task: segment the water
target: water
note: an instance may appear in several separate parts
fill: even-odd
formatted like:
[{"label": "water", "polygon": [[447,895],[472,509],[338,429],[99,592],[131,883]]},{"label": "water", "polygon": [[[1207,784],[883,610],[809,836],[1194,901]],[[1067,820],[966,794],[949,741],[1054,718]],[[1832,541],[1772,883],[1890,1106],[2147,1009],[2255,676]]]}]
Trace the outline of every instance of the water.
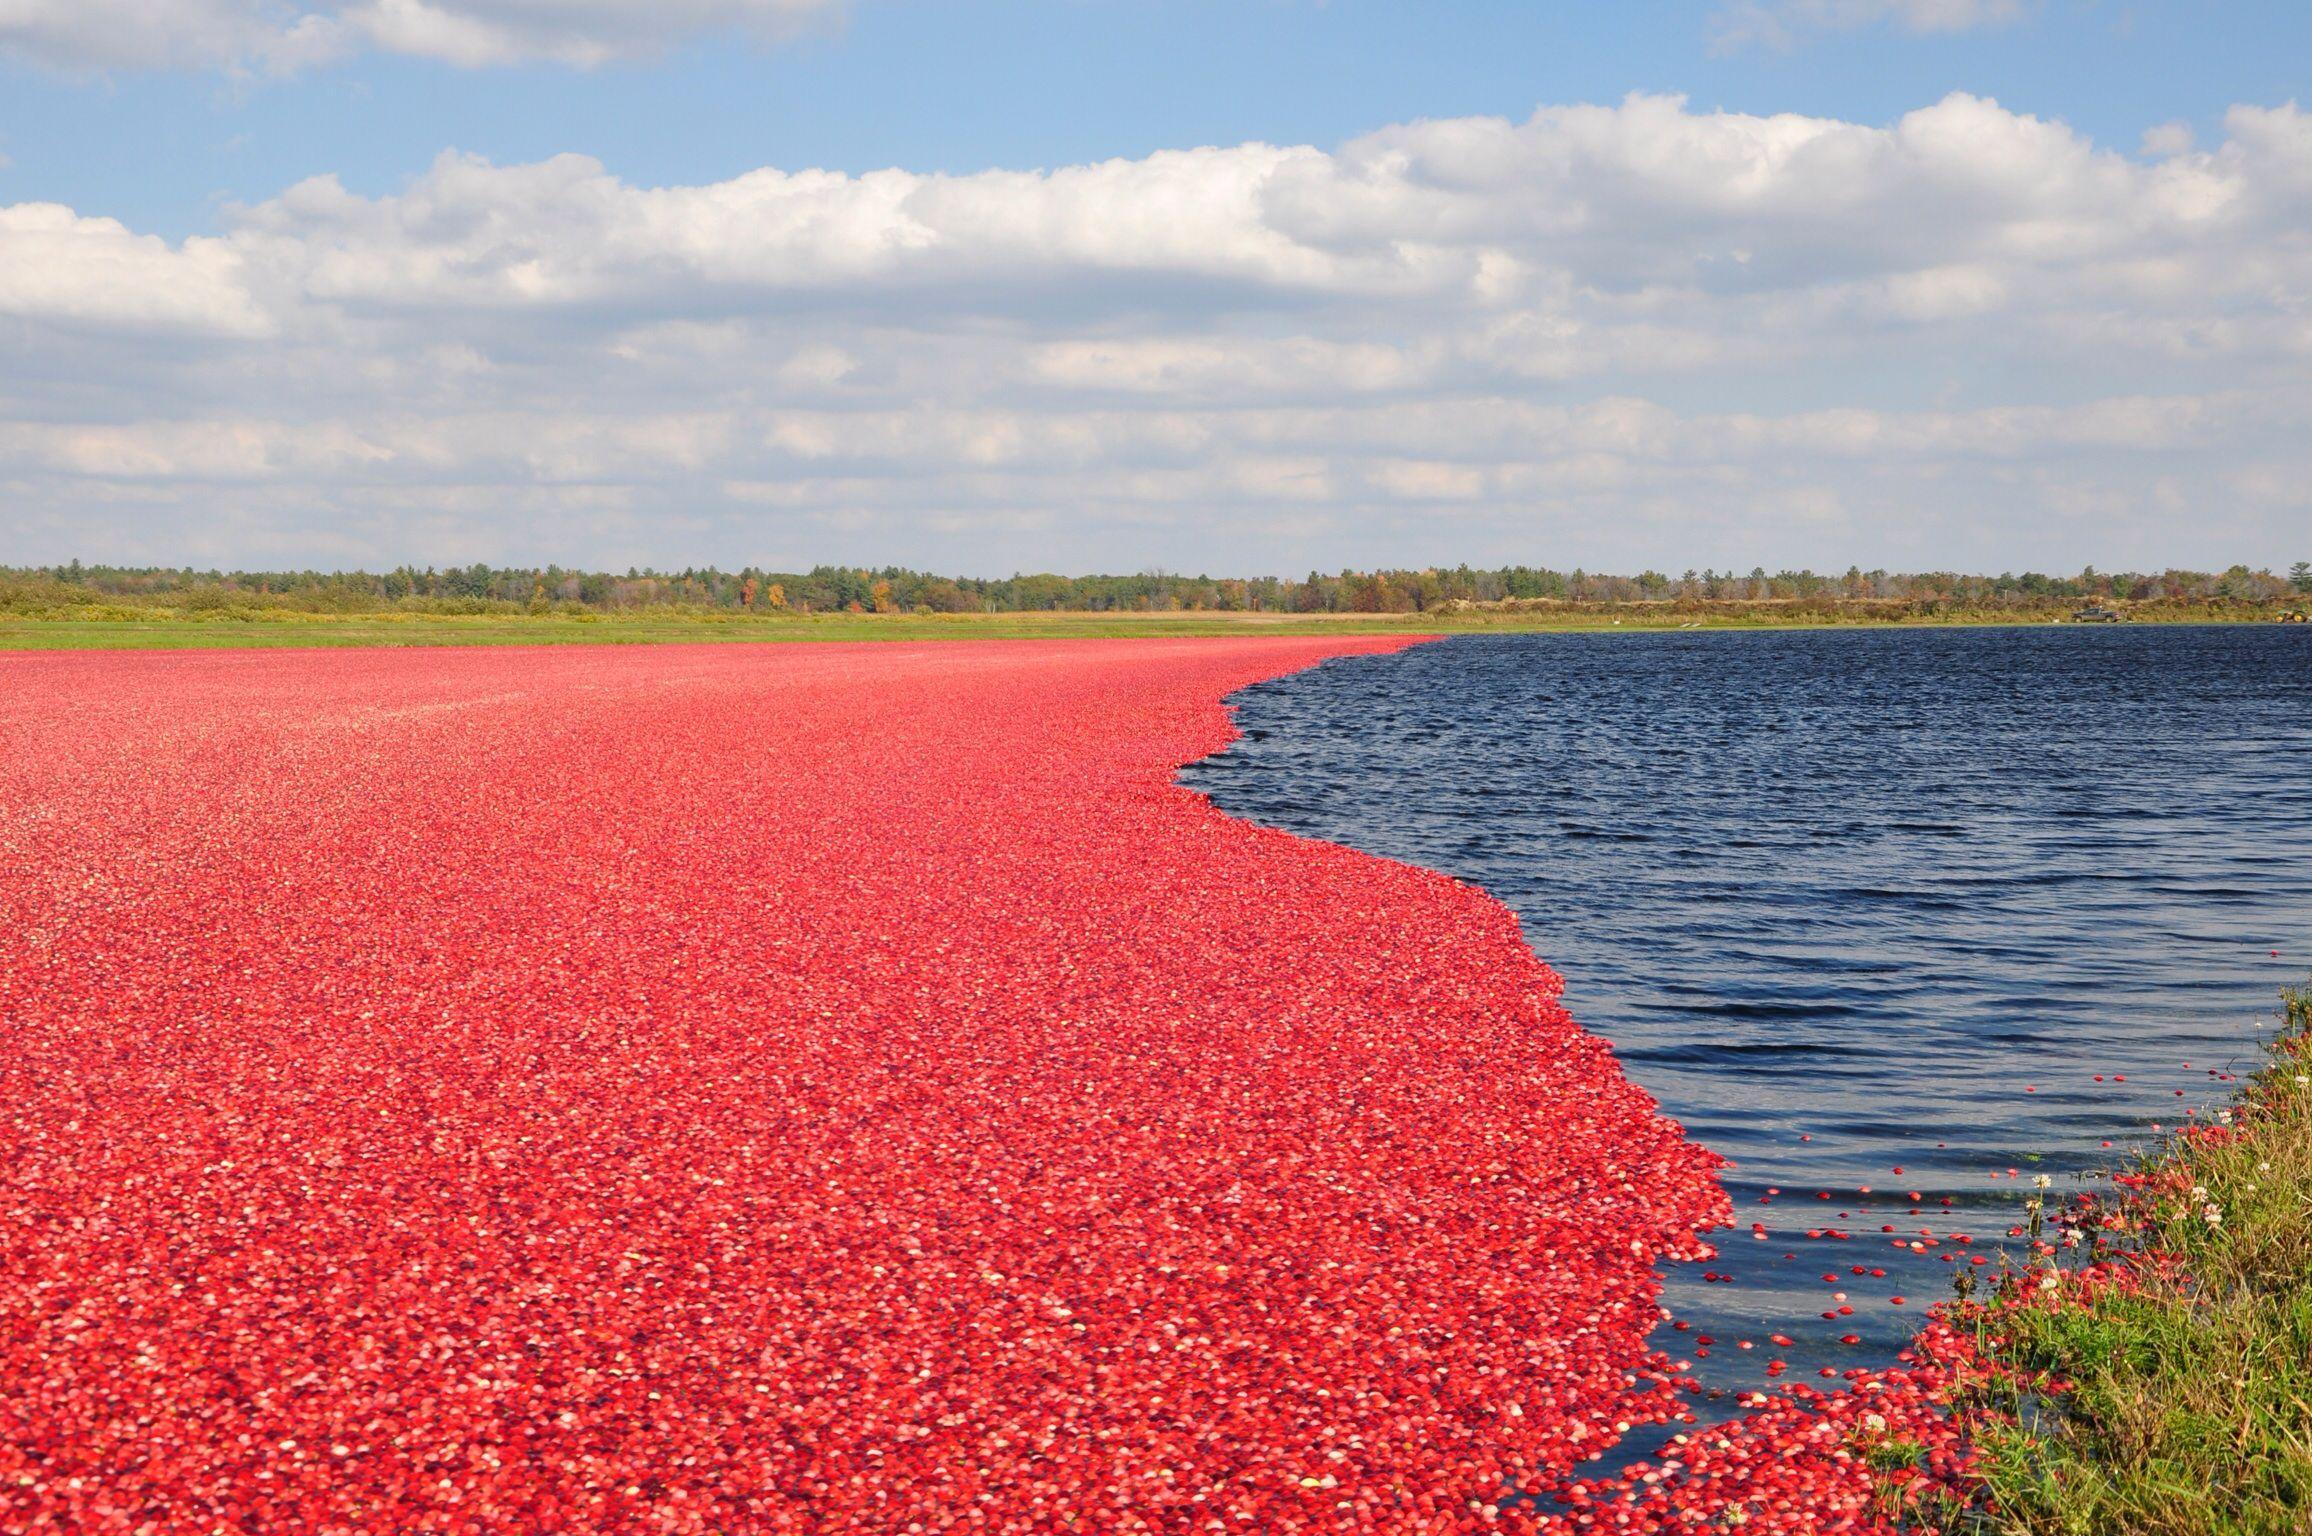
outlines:
[{"label": "water", "polygon": [[2276,990],[2312,967],[2312,631],[2273,626],[1462,637],[1393,657],[1344,659],[1237,695],[1243,742],[1182,775],[1232,814],[1453,873],[1515,907],[1536,950],[1565,977],[1567,1005],[1698,1140],[1735,1160],[1724,1176],[1738,1220],[1713,1264],[1671,1266],[1663,1302],[1687,1328],[1657,1335],[1714,1395],[1696,1405],[1712,1417],[1768,1383],[1767,1361],[1787,1361],[1786,1382],[1890,1360],[1971,1256],[2006,1244],[2040,1173],[2062,1192],[2223,1098],[2273,1020]]}]

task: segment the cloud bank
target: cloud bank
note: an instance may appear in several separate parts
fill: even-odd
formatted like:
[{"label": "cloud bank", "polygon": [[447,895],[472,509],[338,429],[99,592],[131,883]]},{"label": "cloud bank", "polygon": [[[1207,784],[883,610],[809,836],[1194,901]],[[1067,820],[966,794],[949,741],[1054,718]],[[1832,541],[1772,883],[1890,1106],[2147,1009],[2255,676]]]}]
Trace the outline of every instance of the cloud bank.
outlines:
[{"label": "cloud bank", "polygon": [[323,177],[231,213],[220,234],[173,245],[52,204],[0,208],[0,528],[25,559],[87,555],[332,564],[422,559],[901,559],[976,572],[1152,563],[1275,570],[1355,560],[1519,559],[1618,565],[1853,560],[1907,567],[2294,557],[2312,500],[2312,119],[2293,106],[2234,108],[2221,143],[2140,159],[1981,99],[1957,94],[1886,125],[1696,112],[1671,97],[1391,127],[1329,150],[1249,144],[1038,171],[949,176],[762,170],[710,186],[638,187],[575,155],[510,167],[450,154],[394,196],[362,197]]}]

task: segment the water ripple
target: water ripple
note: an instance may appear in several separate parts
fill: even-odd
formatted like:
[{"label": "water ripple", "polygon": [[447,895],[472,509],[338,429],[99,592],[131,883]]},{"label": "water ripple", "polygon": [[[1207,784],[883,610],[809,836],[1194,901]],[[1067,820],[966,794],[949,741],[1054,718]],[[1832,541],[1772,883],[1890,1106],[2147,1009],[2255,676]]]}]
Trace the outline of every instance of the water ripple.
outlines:
[{"label": "water ripple", "polygon": [[1788,1360],[1792,1377],[1888,1360],[1970,1256],[2003,1240],[2038,1172],[2068,1185],[2229,1091],[2225,1073],[2250,1061],[2278,989],[2312,964],[2312,635],[2272,626],[1829,633],[1464,637],[1392,657],[1346,659],[1239,695],[1243,742],[1183,775],[1233,814],[1442,870],[1483,885],[1520,912],[1535,949],[1566,977],[1568,1005],[1691,1133],[1735,1160],[1726,1177],[1738,1219],[1719,1260],[1668,1275],[1665,1296],[1704,1383],[1729,1394],[1762,1385],[1768,1359]]}]

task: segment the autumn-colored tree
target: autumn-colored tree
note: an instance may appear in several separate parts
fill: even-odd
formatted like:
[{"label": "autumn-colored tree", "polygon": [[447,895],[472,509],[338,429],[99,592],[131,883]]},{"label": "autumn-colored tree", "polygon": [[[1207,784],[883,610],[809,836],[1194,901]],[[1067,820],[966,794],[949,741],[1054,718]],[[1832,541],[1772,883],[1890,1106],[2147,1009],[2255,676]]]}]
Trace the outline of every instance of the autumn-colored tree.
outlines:
[{"label": "autumn-colored tree", "polygon": [[1353,611],[1371,613],[1390,611],[1394,594],[1390,583],[1385,575],[1376,571],[1355,580],[1350,605]]},{"label": "autumn-colored tree", "polygon": [[621,573],[476,566],[443,570],[405,566],[385,573],[225,572],[74,565],[0,569],[0,611],[18,612],[101,601],[207,611],[245,604],[327,613],[354,613],[413,600],[523,604],[542,614],[561,602],[599,611],[644,610],[677,603],[781,613],[831,613],[1246,610],[1305,613],[1430,611],[1461,600],[1479,604],[1553,602],[1608,605],[1669,598],[1688,614],[1717,603],[1808,603],[1807,611],[1850,614],[1860,601],[1886,605],[1876,616],[1929,615],[1959,610],[2020,614],[2043,608],[2053,614],[2085,601],[2266,606],[2312,597],[2312,561],[2284,571],[2236,565],[2225,571],[2102,572],[2090,566],[2077,574],[1849,571],[1829,577],[1805,570],[1690,570],[1676,580],[1653,570],[1632,576],[1528,567],[1311,572],[1305,580],[1177,575],[1154,567],[1127,575],[1022,574],[1004,578],[957,578],[894,567],[821,566],[806,572],[629,569]]},{"label": "autumn-colored tree", "polygon": [[953,613],[976,611],[980,605],[978,599],[963,591],[955,581],[944,579],[934,579],[920,584],[915,595],[915,606],[918,612]]}]

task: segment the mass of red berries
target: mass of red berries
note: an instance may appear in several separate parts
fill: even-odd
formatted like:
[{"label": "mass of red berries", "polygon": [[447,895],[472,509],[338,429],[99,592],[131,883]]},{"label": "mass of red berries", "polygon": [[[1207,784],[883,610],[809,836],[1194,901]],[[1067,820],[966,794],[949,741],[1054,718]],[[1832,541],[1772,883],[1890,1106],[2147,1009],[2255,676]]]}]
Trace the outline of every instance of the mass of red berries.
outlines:
[{"label": "mass of red berries", "polygon": [[1507,909],[1453,879],[1232,821],[1171,781],[1175,767],[1225,744],[1228,690],[1381,641],[1259,639],[980,645],[43,655],[0,662],[0,1528],[13,1532],[1043,1532],[1531,1529],[1563,1515],[1531,1499],[1614,1439],[1680,1418],[1675,1364],[1652,1349],[1659,1255],[1707,1256],[1697,1233],[1728,1218],[1713,1166],[1567,1015]]}]

